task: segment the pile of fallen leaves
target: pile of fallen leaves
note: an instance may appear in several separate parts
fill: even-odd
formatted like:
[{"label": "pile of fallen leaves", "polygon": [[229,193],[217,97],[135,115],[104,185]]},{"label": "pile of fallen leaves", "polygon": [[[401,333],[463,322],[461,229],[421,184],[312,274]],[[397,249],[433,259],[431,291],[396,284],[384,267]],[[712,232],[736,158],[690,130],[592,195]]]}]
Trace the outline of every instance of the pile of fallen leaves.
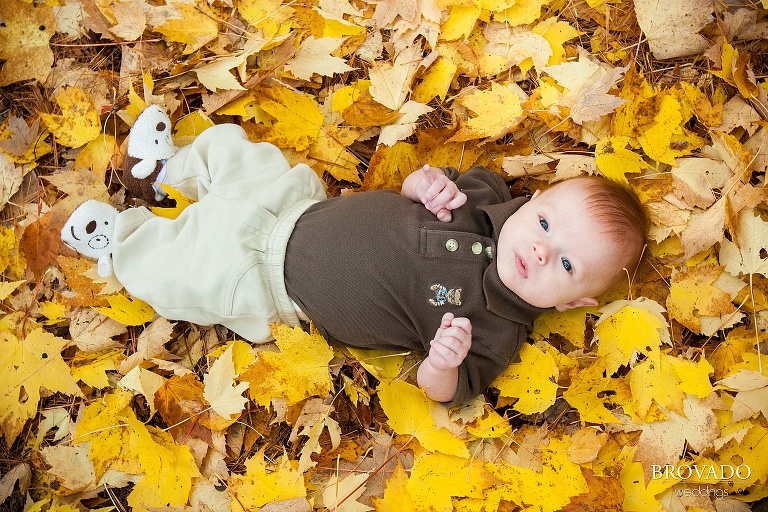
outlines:
[{"label": "pile of fallen leaves", "polygon": [[[0,5],[0,272],[0,508],[12,510],[335,511],[745,511],[768,496],[768,210],[765,191],[768,157],[767,4],[702,0],[285,0],[1,0]],[[646,264],[598,306],[538,318],[530,342],[484,396],[451,411],[431,401],[412,382],[419,356],[330,347],[318,334],[274,325],[275,343],[255,348],[224,329],[169,321],[95,272],[95,263],[62,246],[57,233],[74,208],[89,198],[107,201],[122,209],[140,204],[120,185],[127,130],[142,107],[158,103],[172,115],[176,145],[185,145],[214,123],[236,122],[254,139],[276,143],[292,163],[307,161],[335,194],[399,186],[404,176],[426,163],[461,169],[483,164],[504,176],[516,192],[528,192],[578,174],[601,174],[632,186],[647,207],[652,221]],[[186,203],[171,190],[177,202],[155,212],[173,217]]]}]

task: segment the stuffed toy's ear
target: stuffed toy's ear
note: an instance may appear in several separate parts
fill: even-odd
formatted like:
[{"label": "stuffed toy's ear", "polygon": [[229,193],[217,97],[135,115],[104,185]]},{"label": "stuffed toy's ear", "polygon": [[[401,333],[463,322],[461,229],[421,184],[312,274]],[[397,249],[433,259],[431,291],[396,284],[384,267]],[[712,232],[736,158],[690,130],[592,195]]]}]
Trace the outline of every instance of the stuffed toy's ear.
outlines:
[{"label": "stuffed toy's ear", "polygon": [[140,113],[130,131],[128,140],[127,155],[124,166],[123,182],[127,189],[137,196],[149,202],[158,201],[162,199],[164,195],[159,187],[153,187],[158,180],[166,160],[175,154],[177,149],[174,145],[171,134],[171,121],[167,114],[157,105],[150,105]]},{"label": "stuffed toy's ear", "polygon": [[89,200],[78,207],[72,214],[62,229],[61,234],[62,241],[82,255],[97,259],[99,275],[107,277],[112,274],[111,252],[115,221],[118,211],[110,205],[96,200]]}]

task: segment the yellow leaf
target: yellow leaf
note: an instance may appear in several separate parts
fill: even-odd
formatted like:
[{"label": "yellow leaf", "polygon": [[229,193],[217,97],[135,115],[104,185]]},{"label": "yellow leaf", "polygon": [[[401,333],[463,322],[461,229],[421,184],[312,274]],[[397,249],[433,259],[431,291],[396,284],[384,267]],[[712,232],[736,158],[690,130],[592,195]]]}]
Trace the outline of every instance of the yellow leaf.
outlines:
[{"label": "yellow leaf", "polygon": [[183,210],[188,206],[196,202],[183,194],[169,185],[164,183],[159,184],[167,194],[169,198],[175,200],[176,204],[172,207],[151,207],[152,213],[158,216],[170,219],[174,219],[178,217]]},{"label": "yellow leaf", "polygon": [[569,503],[572,497],[587,492],[589,489],[581,471],[581,467],[569,460],[567,450],[571,443],[569,438],[560,439],[551,435],[548,446],[542,446],[542,468],[540,472],[502,462],[491,466],[492,473],[504,483],[486,494],[518,503],[524,503],[531,506],[527,510],[536,510],[542,512],[557,512]]},{"label": "yellow leaf", "polygon": [[352,127],[341,127],[327,124],[319,133],[318,137],[310,147],[307,155],[309,165],[320,175],[326,171],[339,181],[346,181],[358,184],[362,184],[357,167],[359,160],[346,148],[358,138],[362,130]]},{"label": "yellow leaf", "polygon": [[363,190],[372,190],[387,189],[399,191],[406,176],[423,165],[418,159],[413,145],[403,142],[398,142],[393,146],[380,145],[377,149],[370,161],[369,168],[363,179]]},{"label": "yellow leaf", "polygon": [[63,114],[52,114],[40,113],[41,118],[53,134],[56,141],[66,146],[77,148],[97,138],[101,132],[101,124],[99,115],[95,108],[94,101],[90,95],[78,87],[67,87],[55,98]]},{"label": "yellow leaf", "polygon": [[554,54],[549,57],[548,64],[550,66],[559,64],[565,61],[566,55],[563,45],[565,42],[584,33],[579,31],[566,22],[558,19],[558,17],[550,17],[532,28],[533,32],[540,35],[546,39],[552,48]]},{"label": "yellow leaf", "polygon": [[299,151],[306,150],[317,137],[324,123],[324,116],[315,100],[308,96],[291,90],[284,87],[277,86],[260,88],[255,92],[260,108],[274,117],[277,121],[267,130],[268,140],[279,147],[288,148],[292,147]]},{"label": "yellow leaf", "polygon": [[384,381],[390,381],[399,377],[402,371],[405,357],[402,353],[380,350],[353,348],[355,347],[347,347],[347,349],[357,360],[364,368],[378,379]]},{"label": "yellow leaf", "polygon": [[684,392],[702,398],[709,396],[713,389],[711,384],[709,375],[713,373],[714,369],[706,359],[700,359],[698,363],[678,358],[670,358],[668,360],[680,382],[677,387]]},{"label": "yellow leaf", "polygon": [[75,166],[88,169],[103,181],[107,171],[113,163],[114,158],[119,154],[119,148],[113,135],[108,134],[101,134],[91,141],[80,151],[75,159]]},{"label": "yellow leaf", "polygon": [[480,438],[496,438],[506,436],[512,428],[508,420],[500,415],[487,404],[485,407],[485,414],[480,418],[467,425],[468,434]]},{"label": "yellow leaf", "polygon": [[113,392],[105,394],[101,399],[92,402],[86,406],[81,418],[77,425],[72,442],[79,445],[90,442],[89,458],[93,461],[97,482],[108,469],[134,474],[141,474],[141,467],[130,442],[131,433],[124,423],[128,419],[136,419],[130,406],[133,396],[131,392],[118,388]]},{"label": "yellow leaf", "polygon": [[46,81],[55,60],[48,43],[56,30],[56,23],[52,8],[47,5],[34,4],[20,0],[4,0],[0,5],[0,18],[3,22],[0,32],[0,59],[5,60],[0,71],[0,88],[15,82],[36,79],[41,83]]},{"label": "yellow leaf", "polygon": [[73,377],[92,387],[100,389],[107,387],[110,385],[106,371],[117,371],[120,362],[124,359],[124,349],[120,348],[116,348],[95,353],[87,353],[78,351],[70,362]]},{"label": "yellow leaf", "polygon": [[178,120],[174,127],[175,132],[173,137],[175,145],[184,146],[190,143],[199,135],[204,131],[214,125],[213,121],[201,110],[196,111]]},{"label": "yellow leaf", "polygon": [[18,281],[8,281],[0,282],[0,300],[4,300],[10,295],[22,284],[27,281],[23,280]]},{"label": "yellow leaf", "polygon": [[731,301],[731,295],[713,285],[723,271],[723,267],[704,266],[688,269],[684,272],[678,272],[672,276],[672,283],[666,305],[670,318],[676,320],[695,333],[703,333],[701,316],[713,316],[720,317],[734,313],[738,310]]},{"label": "yellow leaf", "polygon": [[368,512],[371,508],[358,502],[358,498],[366,491],[366,485],[369,475],[366,473],[354,473],[340,479],[338,474],[335,474],[330,477],[325,485],[322,495],[324,504],[335,512]]},{"label": "yellow leaf", "polygon": [[472,119],[462,122],[460,129],[449,141],[462,141],[483,138],[497,139],[508,133],[524,119],[525,115],[520,103],[520,98],[507,87],[494,82],[492,82],[490,90],[477,90],[473,93],[456,100],[476,115]]},{"label": "yellow leaf", "polygon": [[484,490],[496,483],[496,478],[478,461],[468,459],[440,453],[422,455],[417,458],[411,471],[411,476],[406,487],[417,510],[428,510],[436,512],[451,512],[453,508],[451,496],[481,498]]},{"label": "yellow leaf", "polygon": [[610,423],[619,422],[618,418],[612,413],[610,409],[623,404],[631,398],[629,387],[621,380],[603,376],[604,361],[599,360],[579,371],[571,377],[571,385],[563,392],[563,398],[572,406],[578,410],[582,423],[586,422],[595,423]]},{"label": "yellow leaf", "polygon": [[184,3],[178,2],[172,4],[175,16],[162,25],[153,29],[162,34],[171,41],[187,44],[183,52],[186,55],[192,53],[210,41],[217,37],[218,33],[217,17],[205,3]]},{"label": "yellow leaf", "polygon": [[152,320],[155,313],[151,306],[137,298],[132,300],[126,296],[121,294],[106,296],[111,307],[102,307],[94,308],[100,313],[124,325],[131,326],[141,325]]},{"label": "yellow leaf", "polygon": [[670,361],[674,359],[656,349],[648,355],[646,360],[634,366],[627,376],[637,409],[637,417],[644,422],[650,410],[653,402],[684,417],[683,406],[685,395],[678,385],[679,381]]},{"label": "yellow leaf", "polygon": [[389,419],[388,424],[396,433],[404,435],[413,435],[426,450],[440,452],[461,457],[469,457],[469,452],[464,442],[442,427],[438,429],[435,424],[430,411],[430,401],[421,389],[400,380],[389,382],[383,382],[378,387],[378,393],[383,410]]},{"label": "yellow leaf", "polygon": [[466,39],[472,31],[476,23],[481,12],[480,7],[473,5],[453,5],[450,9],[448,17],[441,27],[439,40],[447,41],[451,41],[462,38]]},{"label": "yellow leaf", "polygon": [[517,1],[499,17],[496,19],[503,19],[512,26],[517,26],[529,24],[535,22],[541,15],[541,8],[551,2],[551,0],[532,0],[530,1]]},{"label": "yellow leaf", "polygon": [[642,464],[638,462],[628,462],[622,469],[619,476],[619,480],[624,490],[625,496],[622,510],[629,512],[664,512],[664,509],[654,496],[663,489],[654,489],[654,480],[650,481],[646,488],[644,470]]},{"label": "yellow leaf", "polygon": [[599,344],[597,353],[600,357],[605,356],[604,363],[608,374],[613,374],[620,366],[625,365],[632,361],[636,351],[648,355],[653,351],[658,349],[662,342],[671,344],[667,322],[661,314],[664,310],[659,304],[651,300],[641,298],[631,301],[616,301],[599,310],[602,314],[595,327],[595,336]]},{"label": "yellow leaf", "polygon": [[171,435],[155,427],[147,427],[137,419],[127,418],[126,422],[131,432],[130,443],[137,455],[142,469],[143,477],[134,487],[126,502],[137,512],[148,510],[154,507],[176,507],[186,505],[191,491],[193,478],[202,478],[189,446],[176,444]]},{"label": "yellow leaf", "polygon": [[586,319],[587,313],[596,314],[597,308],[589,307],[581,307],[572,309],[564,312],[554,311],[547,311],[537,317],[534,323],[533,331],[546,339],[553,333],[557,333],[565,338],[577,347],[584,348],[585,339]]},{"label": "yellow leaf", "polygon": [[402,466],[399,459],[397,459],[397,464],[395,469],[387,480],[385,486],[383,497],[372,496],[371,501],[376,512],[416,512],[415,505],[408,492],[407,487],[409,479],[408,475]]},{"label": "yellow leaf", "polygon": [[40,390],[44,388],[52,392],[59,392],[78,397],[82,395],[60,353],[68,342],[38,328],[27,334],[21,341],[8,331],[0,331],[0,366],[3,370],[0,374],[0,431],[5,437],[6,444],[11,445],[24,427],[27,420],[36,415],[41,397]]},{"label": "yellow leaf", "polygon": [[269,40],[288,31],[292,24],[292,17],[295,11],[287,5],[281,5],[283,0],[240,0],[236,4],[238,10],[244,19],[256,28],[262,30],[263,37]]},{"label": "yellow leaf", "polygon": [[755,335],[754,331],[750,330],[745,326],[739,326],[729,332],[726,336],[726,340],[720,343],[715,350],[708,358],[714,368],[714,377],[716,381],[722,379],[730,373],[732,367],[738,363],[742,362],[742,355],[755,347]]},{"label": "yellow leaf", "polygon": [[237,339],[220,346],[207,354],[207,357],[212,358],[218,358],[227,350],[232,346],[232,353],[235,370],[235,373],[239,375],[252,363],[256,360],[256,356],[251,352],[252,346],[247,342],[241,339]]},{"label": "yellow leaf", "polygon": [[634,152],[625,148],[629,141],[629,137],[625,136],[619,136],[617,137],[607,137],[602,139],[597,142],[595,150],[595,163],[603,175],[615,181],[628,185],[628,181],[626,177],[626,173],[639,173],[643,170],[649,167],[640,154]]},{"label": "yellow leaf", "polygon": [[295,468],[296,463],[285,456],[275,463],[269,474],[264,459],[264,447],[245,461],[246,474],[242,475],[233,475],[229,480],[229,490],[235,498],[232,502],[232,510],[235,512],[256,510],[266,504],[306,496],[306,490],[303,479]]},{"label": "yellow leaf", "polygon": [[261,405],[268,406],[272,398],[284,397],[290,406],[306,398],[317,395],[324,397],[332,389],[328,366],[334,352],[319,334],[308,334],[298,326],[293,328],[283,325],[273,324],[272,333],[276,340],[276,344],[280,349],[279,353],[264,351],[259,352],[257,358],[240,377],[241,381],[250,382],[250,397]]},{"label": "yellow leaf", "polygon": [[519,398],[512,408],[524,414],[531,414],[544,411],[556,401],[557,383],[559,371],[553,356],[540,350],[532,344],[524,343],[520,349],[521,362],[509,365],[490,385],[500,390],[501,396]]},{"label": "yellow leaf", "polygon": [[371,87],[371,80],[359,80],[350,85],[347,85],[338,89],[333,93],[331,103],[333,111],[342,112],[360,98],[361,95]]},{"label": "yellow leaf", "polygon": [[435,97],[439,97],[442,100],[444,100],[458,68],[453,62],[448,59],[441,56],[434,62],[426,72],[421,82],[413,89],[413,100],[423,103],[427,103]]},{"label": "yellow leaf", "polygon": [[49,325],[61,322],[65,319],[66,304],[60,304],[48,301],[38,303],[42,313],[48,320],[43,322],[44,325]]}]

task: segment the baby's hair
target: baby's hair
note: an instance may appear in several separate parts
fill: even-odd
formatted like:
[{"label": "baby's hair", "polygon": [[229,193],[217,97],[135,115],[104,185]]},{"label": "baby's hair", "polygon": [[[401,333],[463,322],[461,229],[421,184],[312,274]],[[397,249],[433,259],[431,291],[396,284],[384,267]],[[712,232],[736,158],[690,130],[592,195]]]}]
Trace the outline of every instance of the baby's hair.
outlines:
[{"label": "baby's hair", "polygon": [[[632,275],[639,264],[646,244],[649,221],[645,210],[635,192],[627,186],[613,180],[598,176],[581,176],[568,181],[574,181],[583,186],[586,193],[585,204],[587,210],[602,226],[605,234],[609,235],[622,251],[617,257],[624,256],[623,267]],[[616,278],[617,282],[626,277],[626,272]]]}]

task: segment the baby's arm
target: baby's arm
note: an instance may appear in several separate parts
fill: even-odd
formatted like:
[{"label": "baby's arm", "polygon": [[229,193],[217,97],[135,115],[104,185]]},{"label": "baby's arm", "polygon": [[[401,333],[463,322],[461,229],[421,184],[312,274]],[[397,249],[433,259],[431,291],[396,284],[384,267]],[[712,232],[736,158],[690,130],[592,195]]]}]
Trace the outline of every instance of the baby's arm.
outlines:
[{"label": "baby's arm", "polygon": [[421,169],[412,173],[405,179],[401,189],[401,195],[414,201],[420,202],[441,221],[448,222],[452,219],[450,211],[459,207],[466,202],[467,196],[458,189],[457,185],[444,174],[441,170],[425,164]]},{"label": "baby's arm", "polygon": [[454,397],[458,383],[458,368],[466,357],[471,345],[471,324],[468,318],[455,318],[452,313],[446,313],[443,317],[434,339],[430,343],[429,353],[420,366],[417,373],[417,380],[419,387],[424,388],[428,397],[436,401],[444,402],[451,401]]}]

